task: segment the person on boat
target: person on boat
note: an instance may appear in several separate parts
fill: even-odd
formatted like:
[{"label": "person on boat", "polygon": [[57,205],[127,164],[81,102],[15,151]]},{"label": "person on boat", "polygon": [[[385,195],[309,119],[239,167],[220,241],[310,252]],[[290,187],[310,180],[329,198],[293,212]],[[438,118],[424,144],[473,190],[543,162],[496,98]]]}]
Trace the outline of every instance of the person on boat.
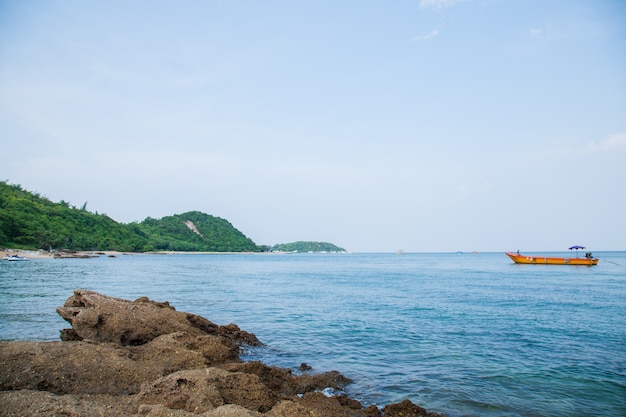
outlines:
[{"label": "person on boat", "polygon": [[591,259],[593,257],[591,252],[588,252],[585,254],[586,258]]}]

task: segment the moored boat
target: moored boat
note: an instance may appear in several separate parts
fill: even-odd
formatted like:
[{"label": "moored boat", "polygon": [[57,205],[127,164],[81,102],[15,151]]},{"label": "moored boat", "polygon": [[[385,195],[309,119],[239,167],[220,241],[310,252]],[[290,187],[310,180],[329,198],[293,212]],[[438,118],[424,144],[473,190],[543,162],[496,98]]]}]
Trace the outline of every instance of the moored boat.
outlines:
[{"label": "moored boat", "polygon": [[[524,264],[539,264],[562,265],[583,265],[590,266],[598,264],[599,259],[594,257],[591,252],[587,252],[584,257],[578,257],[578,251],[576,257],[553,257],[541,255],[528,255],[520,254],[519,251],[517,253],[505,252],[515,263]],[[573,250],[585,249],[583,246],[573,246],[568,249]]]},{"label": "moored boat", "polygon": [[12,261],[28,261],[29,259],[23,256],[15,255],[8,256],[10,255],[8,255],[3,257],[3,260]]}]

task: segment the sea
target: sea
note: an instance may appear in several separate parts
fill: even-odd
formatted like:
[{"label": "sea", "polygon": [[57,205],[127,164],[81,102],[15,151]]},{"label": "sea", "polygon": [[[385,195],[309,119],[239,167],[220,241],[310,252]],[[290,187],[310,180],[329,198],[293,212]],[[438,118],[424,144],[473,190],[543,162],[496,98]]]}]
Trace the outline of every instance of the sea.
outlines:
[{"label": "sea", "polygon": [[87,259],[36,259],[26,262],[0,262],[0,340],[59,341],[59,331],[70,326],[54,311],[78,288],[132,300],[145,295],[156,301],[169,301],[177,310],[194,313],[221,325],[232,323],[258,336],[265,346],[244,349],[243,358],[292,369],[297,375],[301,363],[309,364],[315,373],[337,370],[354,381],[344,391],[365,405],[382,406],[407,399],[431,411],[459,416],[626,416],[626,252],[597,252],[598,266],[516,265],[502,253],[310,254],[216,254],[125,255]]}]

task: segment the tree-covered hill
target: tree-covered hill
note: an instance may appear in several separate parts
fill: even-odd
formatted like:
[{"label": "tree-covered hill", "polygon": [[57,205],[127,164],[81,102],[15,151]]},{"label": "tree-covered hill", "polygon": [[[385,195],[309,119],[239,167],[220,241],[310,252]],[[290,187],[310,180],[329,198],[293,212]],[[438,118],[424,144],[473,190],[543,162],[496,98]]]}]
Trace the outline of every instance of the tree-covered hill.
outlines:
[{"label": "tree-covered hill", "polygon": [[338,252],[346,252],[346,250],[331,243],[325,242],[301,241],[296,242],[281,244],[274,245],[270,250],[277,252],[296,252],[303,253],[313,252],[317,253],[322,252],[329,252],[333,253]]},{"label": "tree-covered hill", "polygon": [[148,218],[138,225],[139,229],[149,237],[149,250],[205,251],[226,252],[258,251],[259,249],[255,243],[234,227],[227,220],[196,211],[164,217],[159,220]]},{"label": "tree-covered hill", "polygon": [[36,249],[109,250],[134,251],[141,250],[147,239],[131,227],[116,222],[104,214],[96,214],[86,211],[85,204],[80,210],[66,202],[53,203],[46,198],[23,189],[18,185],[10,185],[5,182],[0,182],[0,246]]},{"label": "tree-covered hill", "polygon": [[239,252],[244,251],[260,251],[257,245],[235,228],[226,220],[199,212],[193,212],[156,219],[148,218],[140,223],[123,224],[115,221],[104,214],[92,213],[86,210],[86,203],[80,209],[63,201],[55,203],[36,193],[29,192],[18,185],[11,185],[6,182],[0,182],[0,247],[11,247],[27,249],[108,250],[143,252],[153,250]]}]

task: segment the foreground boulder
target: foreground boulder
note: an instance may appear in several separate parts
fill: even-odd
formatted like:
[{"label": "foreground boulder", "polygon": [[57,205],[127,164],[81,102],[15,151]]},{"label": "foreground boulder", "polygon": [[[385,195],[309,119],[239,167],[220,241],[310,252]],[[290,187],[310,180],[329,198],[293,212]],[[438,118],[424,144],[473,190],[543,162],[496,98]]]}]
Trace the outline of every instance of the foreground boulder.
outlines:
[{"label": "foreground boulder", "polygon": [[359,402],[344,395],[329,397],[320,392],[326,388],[341,389],[352,381],[335,371],[319,374],[292,375],[290,369],[271,367],[259,362],[242,362],[239,355],[241,345],[258,345],[262,344],[254,335],[241,330],[235,325],[219,326],[202,317],[177,311],[166,302],[155,302],[144,297],[134,301],[123,300],[84,290],[77,290],[57,312],[73,326],[62,331],[61,342],[0,342],[0,416],[140,416],[159,417],[163,416],[248,417],[294,417],[298,416],[339,417],[437,416],[407,401],[380,409],[374,406],[364,408]]},{"label": "foreground boulder", "polygon": [[156,302],[144,297],[131,301],[105,296],[93,291],[83,290],[77,290],[65,303],[63,307],[57,308],[57,313],[72,325],[72,329],[62,331],[61,339],[65,341],[71,341],[88,339],[100,342],[111,342],[126,346],[135,346],[144,344],[161,335],[177,332],[183,332],[193,335],[220,335],[236,342],[245,343],[252,346],[262,344],[253,334],[242,331],[235,325],[219,326],[202,317],[189,313],[178,312],[167,302]]},{"label": "foreground boulder", "polygon": [[138,393],[143,382],[151,381],[178,370],[202,368],[240,360],[237,346],[226,339],[214,336],[192,336],[181,332],[161,336],[140,347],[125,347],[111,343],[75,342],[14,342],[0,344],[0,389],[5,390],[25,389],[34,390],[43,390],[58,394],[67,394],[71,393],[124,395]]}]

